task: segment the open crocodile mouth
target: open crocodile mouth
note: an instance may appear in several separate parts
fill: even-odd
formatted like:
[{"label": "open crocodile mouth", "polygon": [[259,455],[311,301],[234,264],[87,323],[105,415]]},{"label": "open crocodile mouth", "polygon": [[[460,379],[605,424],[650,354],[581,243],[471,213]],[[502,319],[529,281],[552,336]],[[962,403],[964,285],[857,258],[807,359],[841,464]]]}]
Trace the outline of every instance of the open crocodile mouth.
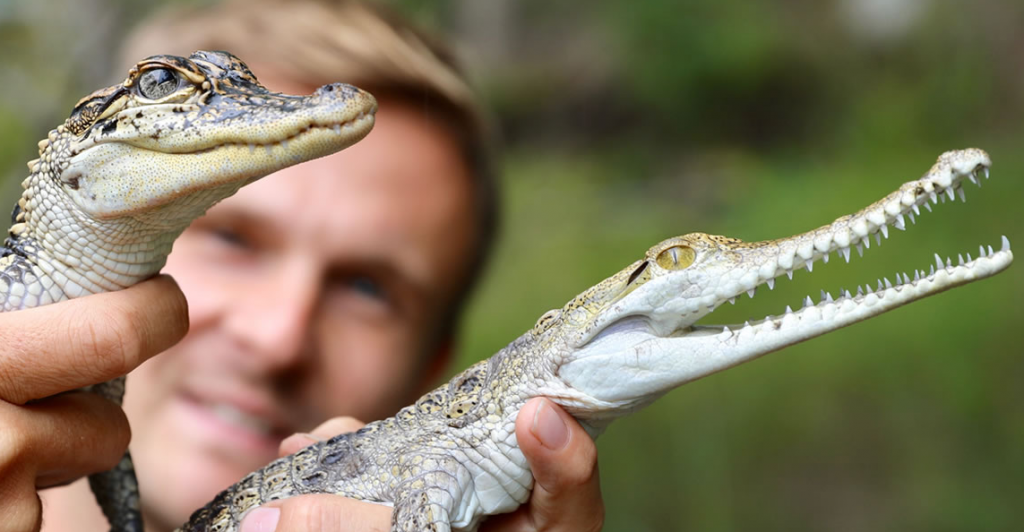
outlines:
[{"label": "open crocodile mouth", "polygon": [[[1009,240],[1003,235],[999,250],[983,245],[978,247],[977,257],[968,252],[945,258],[935,254],[933,263],[923,269],[895,273],[895,283],[887,277],[879,278],[874,285],[857,286],[854,291],[842,290],[835,294],[822,290],[818,302],[806,296],[801,309],[793,310],[789,305],[779,314],[732,325],[697,325],[675,333],[686,337],[713,336],[719,341],[736,343],[760,337],[758,343],[780,343],[776,349],[873,316],[930,295],[998,273],[1010,265],[1012,258]],[[731,287],[732,295],[722,294],[709,308],[728,301],[732,304],[744,291],[752,298],[757,287],[764,284],[773,290],[775,278],[786,274],[791,280],[795,270],[802,268],[813,271],[814,261],[828,262],[833,252],[847,262],[851,261],[851,247],[863,256],[864,248],[870,248],[873,237],[878,245],[889,236],[889,227],[906,230],[908,219],[912,225],[923,209],[930,212],[933,205],[958,198],[966,203],[964,184],[968,181],[979,187],[989,176],[990,159],[983,150],[971,149],[945,153],[923,178],[907,183],[891,194],[855,214],[843,217],[819,229],[778,242],[778,253],[762,262],[754,273],[746,275]]]},{"label": "open crocodile mouth", "polygon": [[882,277],[874,287],[863,286],[833,294],[823,291],[818,303],[807,297],[799,311],[787,307],[782,312],[736,325],[694,324],[717,307],[746,293],[752,297],[760,284],[773,288],[775,279],[801,268],[812,271],[816,261],[827,261],[834,254],[849,262],[852,249],[860,252],[888,236],[889,228],[904,229],[933,204],[966,196],[962,186],[967,181],[980,185],[989,175],[990,158],[983,150],[970,149],[945,153],[923,178],[906,183],[889,195],[859,211],[811,231],[781,240],[747,243],[732,239],[697,233],[669,239],[649,249],[646,261],[639,261],[592,289],[563,308],[570,320],[584,321],[580,301],[614,289],[624,295],[605,305],[579,337],[573,353],[558,369],[558,375],[583,398],[568,398],[565,404],[576,404],[580,410],[633,409],[672,388],[871,317],[944,290],[994,275],[1009,266],[1013,259],[1008,239],[1004,236],[999,251],[983,245],[976,256],[969,254],[943,259],[937,257],[931,267],[895,274],[896,283]]}]

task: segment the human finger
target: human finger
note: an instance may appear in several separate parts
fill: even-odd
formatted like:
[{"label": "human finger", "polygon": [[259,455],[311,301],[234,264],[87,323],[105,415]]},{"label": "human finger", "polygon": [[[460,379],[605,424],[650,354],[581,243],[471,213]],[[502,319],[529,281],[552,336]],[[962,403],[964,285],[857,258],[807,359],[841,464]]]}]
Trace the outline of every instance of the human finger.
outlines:
[{"label": "human finger", "polygon": [[127,447],[130,437],[130,429],[123,411],[116,405],[94,394],[82,392],[73,392],[52,397],[25,405],[14,405],[0,401],[0,425],[3,429],[0,446],[0,480],[10,476],[29,475],[33,478],[32,488],[44,488],[62,484],[89,474],[110,469],[115,466]]},{"label": "human finger", "polygon": [[536,398],[531,400],[521,409],[516,422],[516,433],[518,444],[528,461],[535,479],[534,488],[528,503],[508,516],[500,516],[492,523],[484,522],[487,531],[565,531],[593,532],[601,529],[604,517],[604,507],[601,495],[597,465],[597,451],[593,440],[576,420],[548,399]]},{"label": "human finger", "polygon": [[183,337],[188,328],[187,304],[178,286],[169,276],[159,276],[121,291],[99,294],[45,306],[0,314],[0,399],[18,404],[104,381],[126,374],[147,359],[171,346]]},{"label": "human finger", "polygon": [[333,532],[342,530],[356,532],[386,532],[390,530],[391,514],[390,507],[327,494],[312,494],[278,500],[253,510],[242,520],[240,532]]},{"label": "human finger", "polygon": [[330,419],[308,433],[296,433],[283,440],[279,446],[279,456],[284,456],[292,454],[314,443],[325,440],[337,435],[356,431],[366,424],[352,417],[345,416]]}]

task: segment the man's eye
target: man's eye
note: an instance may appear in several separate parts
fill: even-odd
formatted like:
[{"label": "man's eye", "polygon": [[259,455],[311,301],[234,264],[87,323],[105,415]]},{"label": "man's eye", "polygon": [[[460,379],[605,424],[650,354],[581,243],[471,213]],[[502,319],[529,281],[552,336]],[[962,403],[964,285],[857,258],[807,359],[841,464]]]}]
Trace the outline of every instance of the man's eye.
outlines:
[{"label": "man's eye", "polygon": [[243,248],[249,246],[246,240],[240,233],[228,228],[215,228],[210,231],[220,242],[235,247]]},{"label": "man's eye", "polygon": [[349,286],[355,291],[364,296],[376,299],[385,299],[385,294],[382,286],[374,280],[365,276],[355,276],[349,280]]}]

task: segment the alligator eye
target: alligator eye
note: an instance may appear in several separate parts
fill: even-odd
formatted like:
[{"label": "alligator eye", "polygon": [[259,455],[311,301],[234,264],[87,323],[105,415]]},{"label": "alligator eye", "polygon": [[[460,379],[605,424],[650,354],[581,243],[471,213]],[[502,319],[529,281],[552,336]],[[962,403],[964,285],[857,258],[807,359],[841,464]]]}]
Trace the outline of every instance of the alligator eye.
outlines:
[{"label": "alligator eye", "polygon": [[695,252],[692,248],[685,246],[674,246],[660,252],[656,258],[657,264],[662,268],[668,270],[680,270],[686,268],[694,262],[695,258]]},{"label": "alligator eye", "polygon": [[179,85],[179,78],[178,73],[170,69],[160,68],[147,70],[142,73],[138,80],[138,86],[139,94],[144,97],[151,100],[157,100],[165,97],[175,91]]}]

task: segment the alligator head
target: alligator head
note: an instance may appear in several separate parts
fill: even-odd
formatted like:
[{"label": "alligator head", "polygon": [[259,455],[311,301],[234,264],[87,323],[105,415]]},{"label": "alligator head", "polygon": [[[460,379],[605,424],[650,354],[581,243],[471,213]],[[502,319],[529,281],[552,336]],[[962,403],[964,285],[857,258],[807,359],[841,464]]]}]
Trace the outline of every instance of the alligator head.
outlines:
[{"label": "alligator head", "polygon": [[863,209],[808,232],[777,240],[749,242],[697,232],[669,239],[651,247],[644,257],[575,298],[562,308],[545,314],[528,337],[541,344],[564,346],[549,352],[564,353],[548,368],[566,387],[553,386],[546,393],[555,397],[577,417],[598,427],[605,421],[641,407],[672,388],[801,341],[807,340],[950,288],[994,275],[1009,266],[1013,257],[1005,236],[1000,251],[980,246],[977,257],[937,260],[929,269],[896,274],[896,283],[883,279],[874,287],[858,287],[855,293],[826,294],[816,303],[808,297],[799,311],[786,307],[777,314],[743,324],[715,325],[698,322],[718,306],[763,285],[773,288],[775,279],[801,268],[811,271],[815,261],[827,261],[833,252],[849,262],[852,248],[870,247],[870,238],[887,238],[890,225],[901,230],[924,209],[941,200],[964,197],[963,184],[968,180],[978,184],[981,175],[988,177],[989,156],[979,148],[945,153],[925,175]]}]

